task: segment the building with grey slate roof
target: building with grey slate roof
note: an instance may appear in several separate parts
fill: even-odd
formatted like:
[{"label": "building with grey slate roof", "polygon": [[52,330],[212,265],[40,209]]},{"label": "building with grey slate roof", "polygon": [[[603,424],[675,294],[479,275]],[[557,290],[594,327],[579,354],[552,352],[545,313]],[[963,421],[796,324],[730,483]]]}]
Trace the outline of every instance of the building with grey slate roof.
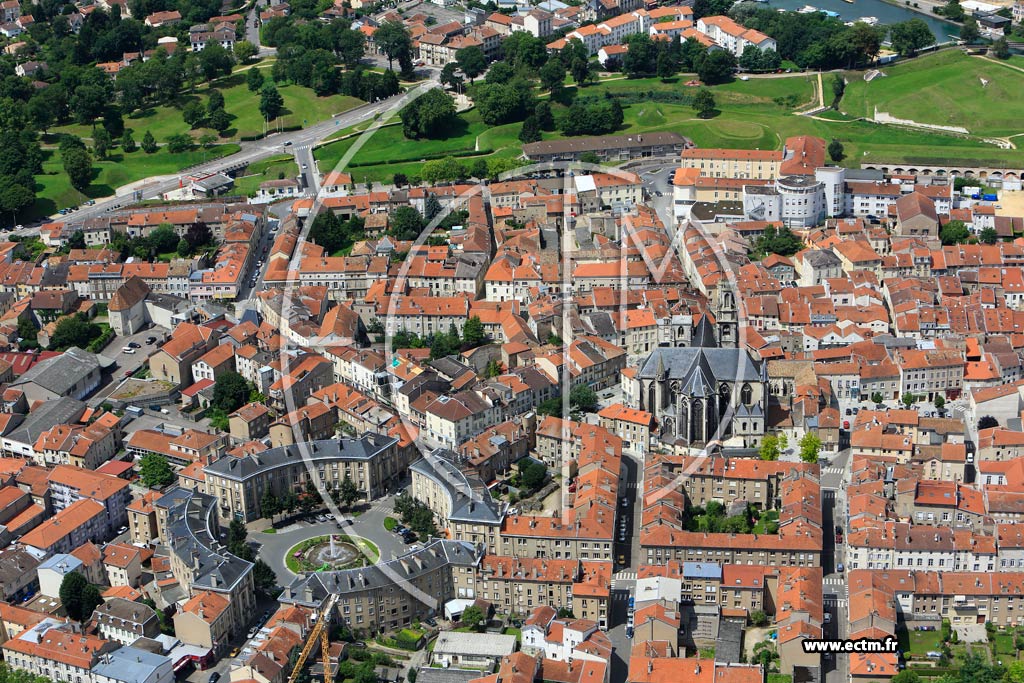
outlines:
[{"label": "building with grey slate roof", "polygon": [[12,386],[22,390],[30,402],[37,400],[48,401],[63,397],[83,400],[100,386],[102,368],[110,364],[109,360],[72,346],[60,355],[41,361],[12,383]]},{"label": "building with grey slate roof", "polygon": [[98,663],[92,667],[92,683],[171,683],[175,680],[171,658],[134,647],[123,647],[102,655]]},{"label": "building with grey slate roof", "polygon": [[664,442],[687,447],[702,448],[714,440],[724,447],[756,447],[764,433],[765,389],[766,380],[762,363],[752,358],[745,350],[701,347],[657,348],[641,364],[636,378],[639,409],[653,413],[661,428],[660,437]]},{"label": "building with grey slate roof", "polygon": [[250,621],[256,610],[255,591],[252,571],[253,565],[229,552],[220,542],[220,526],[217,513],[217,499],[213,496],[176,486],[154,502],[159,536],[169,552],[171,571],[186,592],[191,596],[203,591],[218,593],[229,600],[232,617],[231,621],[239,631]]},{"label": "building with grey slate roof", "polygon": [[86,410],[86,404],[73,398],[65,397],[47,401],[30,412],[21,424],[0,439],[4,455],[10,456],[31,458],[39,464],[44,464],[42,453],[35,453],[34,445],[41,433],[61,424],[72,424],[78,421]]},{"label": "building with grey slate roof", "polygon": [[508,505],[493,499],[486,485],[469,467],[467,457],[445,449],[436,449],[410,465],[411,477],[410,494],[430,508],[438,518],[438,527],[450,530],[454,539],[482,545],[491,553],[497,552],[500,528]]},{"label": "building with grey slate roof", "polygon": [[397,439],[376,433],[365,433],[361,437],[319,440],[279,447],[241,457],[222,458],[204,468],[208,491],[217,497],[220,517],[224,520],[235,518],[248,522],[262,517],[259,502],[268,486],[279,498],[288,490],[298,493],[304,490],[307,482],[314,482],[313,472],[322,486],[337,490],[347,476],[352,481],[366,500],[372,500],[381,496],[403,478],[416,448],[400,448]]},{"label": "building with grey slate roof", "polygon": [[336,571],[317,572],[296,578],[278,598],[279,602],[317,608],[332,594],[339,595],[337,606],[339,620],[359,635],[398,628],[441,613],[445,602],[473,590],[472,582],[482,555],[482,550],[466,542],[435,539],[422,548],[390,561],[366,567]]}]

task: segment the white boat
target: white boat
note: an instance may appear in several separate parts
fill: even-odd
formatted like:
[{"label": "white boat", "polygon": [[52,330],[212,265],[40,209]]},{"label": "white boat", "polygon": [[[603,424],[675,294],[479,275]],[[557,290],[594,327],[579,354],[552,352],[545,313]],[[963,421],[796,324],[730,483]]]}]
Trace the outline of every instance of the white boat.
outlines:
[{"label": "white boat", "polygon": [[871,16],[867,16],[865,17],[861,17],[856,20],[856,22],[861,22],[871,26],[878,24],[878,20],[877,17]]},{"label": "white boat", "polygon": [[818,12],[819,10],[818,8],[811,5],[806,5],[796,12],[803,14],[808,14]]}]

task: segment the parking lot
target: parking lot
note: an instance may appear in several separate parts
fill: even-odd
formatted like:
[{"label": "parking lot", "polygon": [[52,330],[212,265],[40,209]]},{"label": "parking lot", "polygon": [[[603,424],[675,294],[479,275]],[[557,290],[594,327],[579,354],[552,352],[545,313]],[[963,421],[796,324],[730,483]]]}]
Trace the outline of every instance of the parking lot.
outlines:
[{"label": "parking lot", "polygon": [[[159,344],[169,336],[170,331],[164,328],[154,326],[129,336],[115,336],[107,346],[99,354],[113,360],[117,363],[110,371],[111,381],[94,394],[90,399],[90,405],[100,405],[121,382],[127,375],[133,373],[145,364],[149,356],[159,348]],[[146,343],[149,338],[153,338],[153,343]]]}]

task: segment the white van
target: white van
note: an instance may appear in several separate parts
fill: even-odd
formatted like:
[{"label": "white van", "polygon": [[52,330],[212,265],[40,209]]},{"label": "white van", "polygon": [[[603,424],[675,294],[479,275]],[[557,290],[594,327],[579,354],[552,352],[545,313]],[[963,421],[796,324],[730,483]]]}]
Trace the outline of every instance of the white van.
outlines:
[{"label": "white van", "polygon": [[126,346],[122,348],[122,352],[126,354],[135,354],[136,350],[133,348]]}]

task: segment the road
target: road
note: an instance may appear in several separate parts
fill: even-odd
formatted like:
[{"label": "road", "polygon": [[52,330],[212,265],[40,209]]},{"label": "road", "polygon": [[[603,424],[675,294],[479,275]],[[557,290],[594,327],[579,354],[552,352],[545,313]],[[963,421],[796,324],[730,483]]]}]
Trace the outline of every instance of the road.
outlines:
[{"label": "road", "polygon": [[[298,148],[307,158],[308,173],[304,173],[309,185],[318,186],[318,179],[310,183],[310,175],[316,167],[312,163],[312,147],[333,133],[372,119],[383,113],[398,110],[408,101],[428,89],[440,86],[436,81],[429,81],[408,92],[378,102],[365,104],[298,131],[272,134],[260,141],[241,143],[242,149],[237,153],[211,161],[183,171],[169,179],[162,180],[143,186],[140,198],[131,195],[114,197],[98,201],[92,206],[83,207],[74,213],[70,219],[82,221],[137,202],[142,199],[159,198],[163,193],[179,188],[179,176],[234,172],[252,163],[277,154],[286,153],[290,147]],[[57,221],[66,217],[56,216]]]},{"label": "road", "polygon": [[[848,613],[849,595],[846,573],[836,571],[840,563],[845,563],[844,546],[835,542],[834,530],[837,525],[844,529],[844,539],[847,526],[847,512],[845,492],[845,484],[849,480],[850,450],[845,450],[822,469],[821,477],[823,514],[822,523],[824,532],[822,555],[823,585],[823,608],[830,616],[830,622],[823,625],[824,637],[830,639],[845,639],[848,634]],[[844,654],[823,658],[825,683],[846,683],[848,669],[848,656]]]},{"label": "road", "polygon": [[260,543],[259,555],[274,571],[280,585],[289,585],[296,575],[285,566],[285,555],[290,548],[305,539],[332,533],[343,533],[364,537],[378,546],[382,561],[393,559],[410,550],[412,546],[406,545],[398,535],[385,530],[383,524],[385,517],[393,515],[394,496],[390,495],[374,500],[360,515],[340,524],[334,521],[312,523],[301,521],[288,524],[273,534],[250,533],[249,539]]}]

